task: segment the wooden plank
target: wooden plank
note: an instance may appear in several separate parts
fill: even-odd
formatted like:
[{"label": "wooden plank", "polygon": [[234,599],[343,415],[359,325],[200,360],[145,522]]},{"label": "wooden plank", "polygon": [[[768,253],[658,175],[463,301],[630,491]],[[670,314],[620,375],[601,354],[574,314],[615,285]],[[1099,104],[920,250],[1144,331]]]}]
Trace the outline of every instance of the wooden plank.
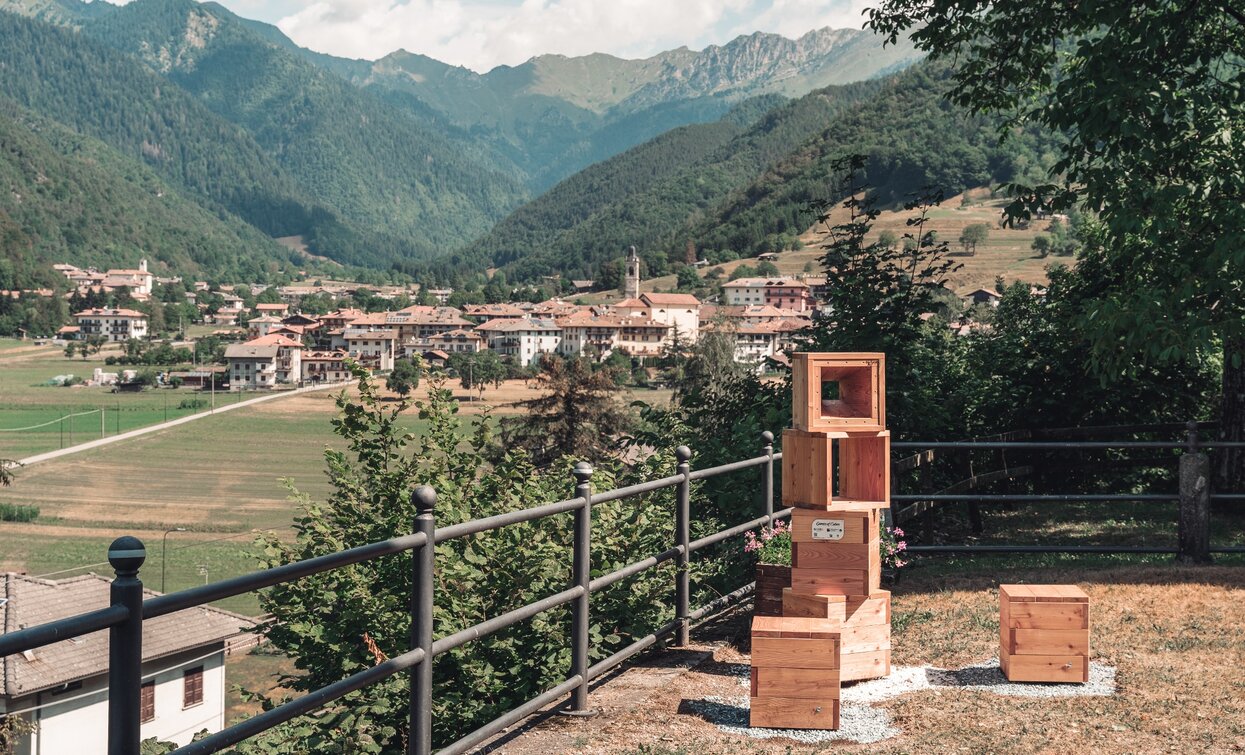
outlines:
[{"label": "wooden plank", "polygon": [[795,698],[769,697],[755,697],[750,699],[749,725],[755,728],[798,729],[837,730],[839,726],[839,701],[835,699],[814,700]]},{"label": "wooden plank", "polygon": [[783,602],[782,607],[783,615],[789,617],[805,617],[832,620],[840,624],[845,621],[847,600],[846,596],[836,595],[821,595],[796,593],[790,587],[783,590]]},{"label": "wooden plank", "polygon": [[880,556],[880,541],[876,539],[862,544],[827,542],[792,542],[792,568],[809,569],[867,569],[874,568],[874,564]]},{"label": "wooden plank", "polygon": [[1089,603],[1089,597],[1085,592],[1075,585],[999,585],[1000,597],[1007,596],[1012,602],[1054,602],[1063,603],[1070,602]]},{"label": "wooden plank", "polygon": [[1012,635],[1010,653],[1014,655],[1089,655],[1089,630],[1010,629]]},{"label": "wooden plank", "polygon": [[767,668],[751,668],[751,697],[780,697],[804,699],[839,699],[840,695],[839,669]]},{"label": "wooden plank", "polygon": [[839,460],[838,498],[878,502],[884,509],[890,506],[890,440],[889,433],[869,436],[845,438],[837,441]]},{"label": "wooden plank", "polygon": [[[1005,674],[1009,681],[1018,682],[1083,683],[1088,681],[1089,663],[1089,656],[1067,655],[1011,655],[1000,664],[1005,670]],[[841,670],[840,678],[846,680]]]},{"label": "wooden plank", "polygon": [[834,669],[839,668],[840,645],[838,639],[805,639],[756,637],[752,639],[751,665],[757,668],[768,667]]},{"label": "wooden plank", "polygon": [[841,653],[848,654],[877,652],[891,649],[891,628],[889,624],[877,624],[864,626],[846,627],[842,628],[840,641]]},{"label": "wooden plank", "polygon": [[1001,604],[1001,627],[1011,629],[1074,630],[1089,630],[1089,606],[1085,603],[1011,603],[1004,600]]},{"label": "wooden plank", "polygon": [[863,595],[878,586],[873,584],[868,570],[818,569],[793,569],[791,587],[794,592],[823,595]]},{"label": "wooden plank", "polygon": [[828,434],[788,429],[783,432],[782,487],[782,500],[785,506],[828,506],[833,498],[833,443]]},{"label": "wooden plank", "polygon": [[999,585],[999,591],[1000,599],[1009,601],[1014,603],[1019,602],[1032,602],[1036,600],[1031,587],[1027,585]]},{"label": "wooden plank", "polygon": [[778,637],[837,640],[839,635],[839,622],[824,619],[805,617],[779,616],[754,616],[751,631],[753,637]]},{"label": "wooden plank", "polygon": [[890,654],[890,649],[880,651],[860,653],[842,654],[839,672],[841,682],[856,681],[887,677],[891,670]]},{"label": "wooden plank", "polygon": [[846,602],[843,626],[847,628],[883,624],[889,626],[891,619],[891,592],[883,590],[877,590],[863,596],[849,596]]},{"label": "wooden plank", "polygon": [[[827,512],[798,508],[792,512],[790,523],[793,543],[811,543],[834,542],[846,544],[863,544],[878,537],[879,529],[879,510],[873,506],[860,509],[847,509]],[[841,528],[841,537],[837,540],[823,539],[839,533]]]}]

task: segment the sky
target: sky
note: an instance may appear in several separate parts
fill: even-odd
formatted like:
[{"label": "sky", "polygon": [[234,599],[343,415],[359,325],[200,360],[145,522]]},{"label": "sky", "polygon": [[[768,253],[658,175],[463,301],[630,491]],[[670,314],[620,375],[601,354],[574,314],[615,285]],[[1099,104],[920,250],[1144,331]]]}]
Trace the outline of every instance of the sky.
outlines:
[{"label": "sky", "polygon": [[375,59],[400,48],[483,73],[500,64],[517,65],[536,55],[554,53],[572,56],[601,52],[636,59],[685,45],[693,49],[727,42],[739,35],[763,30],[794,38],[821,26],[861,28],[863,9],[876,2],[857,0],[216,0],[240,16],[273,23],[298,44],[317,51],[345,57]]}]

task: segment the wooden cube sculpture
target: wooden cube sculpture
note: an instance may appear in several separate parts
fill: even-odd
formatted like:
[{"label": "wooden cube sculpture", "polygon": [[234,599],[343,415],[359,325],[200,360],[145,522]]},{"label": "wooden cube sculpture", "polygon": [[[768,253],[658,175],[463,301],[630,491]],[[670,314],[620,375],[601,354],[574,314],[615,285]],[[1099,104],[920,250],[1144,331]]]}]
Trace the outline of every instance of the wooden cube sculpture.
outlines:
[{"label": "wooden cube sculpture", "polygon": [[890,431],[807,431],[788,429],[783,432],[782,485],[782,500],[785,506],[826,511],[889,507],[890,487],[889,463],[890,445]]},{"label": "wooden cube sculpture", "polygon": [[1089,682],[1089,597],[1080,588],[1070,585],[1001,585],[999,589],[1000,603],[1000,663],[1003,673],[1009,681],[1030,682]]},{"label": "wooden cube sculpture", "polygon": [[757,616],[753,619],[752,632],[750,726],[769,728],[835,729],[839,727],[840,679],[839,675],[840,631],[837,621],[813,618]]},{"label": "wooden cube sculpture", "polygon": [[797,352],[792,355],[793,397],[793,424],[795,429],[806,431],[865,430],[883,430],[885,426],[885,402],[884,353],[821,353]]}]

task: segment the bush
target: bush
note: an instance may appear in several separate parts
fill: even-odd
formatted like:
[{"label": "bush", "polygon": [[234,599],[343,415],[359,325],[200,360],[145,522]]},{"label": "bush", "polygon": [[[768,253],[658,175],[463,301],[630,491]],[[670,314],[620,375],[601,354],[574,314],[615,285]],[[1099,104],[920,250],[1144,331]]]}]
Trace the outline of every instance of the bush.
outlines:
[{"label": "bush", "polygon": [[5,503],[0,503],[0,521],[11,522],[27,523],[35,521],[38,517],[40,513],[40,509],[35,506],[21,505]]},{"label": "bush", "polygon": [[197,411],[207,407],[208,401],[201,398],[190,398],[181,400],[177,407],[180,410],[186,410]]}]

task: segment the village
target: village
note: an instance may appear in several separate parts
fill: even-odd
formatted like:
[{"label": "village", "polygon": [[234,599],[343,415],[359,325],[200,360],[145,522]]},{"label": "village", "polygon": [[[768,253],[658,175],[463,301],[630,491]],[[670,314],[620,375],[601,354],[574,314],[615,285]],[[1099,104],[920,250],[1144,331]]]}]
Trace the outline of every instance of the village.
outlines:
[{"label": "village", "polygon": [[[369,311],[346,305],[318,315],[305,312],[302,303],[310,296],[340,304],[352,301],[361,287],[344,284],[249,286],[253,295],[275,290],[281,301],[247,304],[243,298],[198,280],[184,295],[216,338],[230,342],[223,351],[224,367],[207,364],[163,376],[191,386],[251,390],[341,382],[349,378],[348,360],[376,373],[389,372],[397,361],[418,359],[431,368],[452,368],[455,356],[492,351],[516,374],[538,367],[543,354],[603,361],[616,354],[642,368],[664,354],[679,353],[709,331],[725,332],[733,340],[735,360],[761,373],[785,361],[797,334],[822,313],[826,277],[807,273],[761,277],[741,277],[722,284],[719,301],[702,301],[692,294],[641,291],[641,264],[633,249],[628,259],[621,300],[591,304],[556,296],[543,301],[448,305],[452,289],[432,289],[427,293],[439,303]],[[149,314],[123,306],[102,306],[71,313],[75,324],[59,328],[57,339],[95,345],[153,338]],[[80,295],[104,295],[151,302],[156,285],[181,285],[181,278],[156,278],[142,260],[136,269],[84,270],[65,264],[54,265]],[[366,291],[375,301],[409,300],[419,287],[389,286]],[[1001,294],[991,289],[978,289],[965,296],[965,306],[997,306]],[[110,373],[97,369],[90,382],[126,383],[127,372]],[[950,326],[961,335],[983,325],[963,318]],[[575,287],[588,291],[593,281],[574,281]]]}]

